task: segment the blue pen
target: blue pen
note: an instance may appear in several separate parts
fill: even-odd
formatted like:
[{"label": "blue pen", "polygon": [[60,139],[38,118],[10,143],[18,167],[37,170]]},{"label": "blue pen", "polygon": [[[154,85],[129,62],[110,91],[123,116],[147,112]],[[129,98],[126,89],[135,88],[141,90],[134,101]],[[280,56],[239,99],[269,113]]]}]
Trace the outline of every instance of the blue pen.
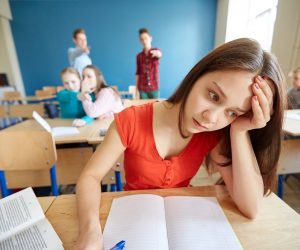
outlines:
[{"label": "blue pen", "polygon": [[115,246],[110,249],[111,250],[121,250],[125,248],[125,241],[123,240],[119,242],[118,242]]}]

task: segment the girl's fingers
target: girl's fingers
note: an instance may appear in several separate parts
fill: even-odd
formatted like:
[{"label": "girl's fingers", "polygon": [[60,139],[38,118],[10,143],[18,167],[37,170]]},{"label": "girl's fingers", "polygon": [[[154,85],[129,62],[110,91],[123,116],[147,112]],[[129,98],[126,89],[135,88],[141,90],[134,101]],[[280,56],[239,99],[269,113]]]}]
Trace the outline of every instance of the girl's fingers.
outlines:
[{"label": "girl's fingers", "polygon": [[260,76],[258,76],[257,75],[256,80],[259,85],[261,89],[265,95],[269,103],[269,108],[270,106],[271,115],[273,112],[273,97],[275,93],[275,88],[274,83],[269,80],[270,79],[265,78],[265,79]]},{"label": "girl's fingers", "polygon": [[261,128],[265,126],[266,126],[267,121],[265,119],[263,111],[258,100],[258,98],[257,96],[253,96],[252,99],[252,104],[253,118],[252,118],[255,128]]},{"label": "girl's fingers", "polygon": [[259,84],[258,83],[254,83],[253,90],[255,96],[257,97],[259,105],[263,113],[264,117],[265,120],[268,121],[270,120],[270,105],[269,101],[266,96],[262,89],[261,89]]}]

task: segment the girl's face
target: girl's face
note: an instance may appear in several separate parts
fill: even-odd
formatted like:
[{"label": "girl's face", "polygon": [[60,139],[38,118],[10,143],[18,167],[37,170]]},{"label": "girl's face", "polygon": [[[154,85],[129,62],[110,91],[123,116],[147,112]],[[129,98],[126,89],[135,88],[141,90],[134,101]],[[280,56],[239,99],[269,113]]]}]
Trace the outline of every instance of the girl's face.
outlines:
[{"label": "girl's face", "polygon": [[237,117],[246,113],[251,109],[251,98],[253,94],[251,87],[255,74],[243,71],[216,71],[204,75],[197,80],[190,93],[187,99],[185,108],[183,121],[185,130],[189,133],[196,133],[221,129],[232,123]]},{"label": "girl's face", "polygon": [[75,91],[79,91],[80,89],[80,80],[77,75],[69,72],[67,72],[62,75],[62,81],[64,85],[65,89]]},{"label": "girl's face", "polygon": [[87,68],[83,70],[82,77],[83,77],[82,82],[82,92],[86,93],[90,93],[96,90],[97,84],[97,79],[94,70],[89,68]]},{"label": "girl's face", "polygon": [[294,73],[293,76],[293,85],[294,87],[299,89],[300,87],[300,72],[296,73]]}]

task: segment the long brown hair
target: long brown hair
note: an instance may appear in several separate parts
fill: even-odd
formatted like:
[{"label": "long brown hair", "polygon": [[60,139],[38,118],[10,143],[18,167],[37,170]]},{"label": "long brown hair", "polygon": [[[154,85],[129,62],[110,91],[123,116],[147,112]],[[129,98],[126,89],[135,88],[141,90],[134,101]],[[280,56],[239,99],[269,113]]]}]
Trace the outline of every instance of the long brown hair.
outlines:
[{"label": "long brown hair", "polygon": [[93,70],[95,74],[97,83],[96,87],[95,94],[98,94],[101,90],[103,88],[107,88],[108,86],[100,69],[97,67],[93,65],[87,65],[83,70],[87,68]]},{"label": "long brown hair", "polygon": [[[182,122],[186,101],[191,90],[198,78],[210,72],[231,70],[248,72],[265,77],[274,83],[275,87],[275,91],[273,103],[274,112],[266,126],[260,129],[249,130],[249,133],[251,141],[258,163],[264,184],[264,195],[275,188],[276,180],[276,175],[277,165],[281,149],[281,135],[284,109],[286,104],[285,85],[284,77],[277,60],[275,56],[263,50],[258,42],[254,40],[246,38],[240,38],[224,44],[215,49],[197,63],[187,75],[173,94],[167,101],[174,104],[180,104],[178,124],[180,132],[183,137]],[[231,160],[230,126],[223,128],[224,135],[222,141],[221,153]],[[231,165],[230,162],[223,166]],[[208,157],[206,162],[209,163]]]}]

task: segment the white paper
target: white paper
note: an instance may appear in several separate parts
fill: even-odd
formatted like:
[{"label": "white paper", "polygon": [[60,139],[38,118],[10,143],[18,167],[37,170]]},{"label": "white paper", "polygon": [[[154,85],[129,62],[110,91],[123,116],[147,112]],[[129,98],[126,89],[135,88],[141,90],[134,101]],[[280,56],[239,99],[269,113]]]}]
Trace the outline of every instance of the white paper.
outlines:
[{"label": "white paper", "polygon": [[75,127],[73,127],[69,126],[71,127],[53,127],[52,129],[52,133],[54,137],[57,137],[61,136],[70,135],[78,134],[79,132],[79,130]]},{"label": "white paper", "polygon": [[215,249],[232,250],[242,249],[242,248],[235,234],[227,220],[222,210],[215,197],[200,197],[178,196],[171,197],[166,197],[165,200],[166,220],[169,244],[169,250],[180,250],[184,249],[189,250],[200,249],[211,250]]},{"label": "white paper", "polygon": [[105,226],[103,235],[104,239],[104,249],[107,250],[112,248],[117,243],[122,240],[126,241],[125,249],[136,250],[168,250],[167,235],[165,221],[164,202],[162,197],[154,195],[129,195],[131,196],[126,196],[113,200],[112,206]]},{"label": "white paper", "polygon": [[220,249],[230,250],[243,249],[240,244],[215,197],[205,197],[175,196],[163,198],[158,195],[132,195],[114,199],[112,205],[104,230],[104,249],[107,250],[111,248],[117,243],[122,240],[126,241],[125,249],[136,250],[154,250],[188,250],[203,249],[207,250]]},{"label": "white paper", "polygon": [[35,111],[33,111],[33,117],[46,131],[52,133],[53,136],[56,137],[70,135],[79,134],[79,130],[75,127],[69,126],[65,126],[55,127],[51,128],[51,127],[44,118],[43,118]]},{"label": "white paper", "polygon": [[46,131],[51,133],[51,129],[52,130],[50,125],[48,124],[46,120],[41,117],[36,111],[35,112],[34,110],[32,115],[35,120],[43,127]]},{"label": "white paper", "polygon": [[58,236],[49,222],[45,217],[42,209],[31,187],[23,190],[0,200],[0,249],[10,250],[21,249],[31,250],[52,249],[56,249],[58,250],[63,249],[62,243]]}]

